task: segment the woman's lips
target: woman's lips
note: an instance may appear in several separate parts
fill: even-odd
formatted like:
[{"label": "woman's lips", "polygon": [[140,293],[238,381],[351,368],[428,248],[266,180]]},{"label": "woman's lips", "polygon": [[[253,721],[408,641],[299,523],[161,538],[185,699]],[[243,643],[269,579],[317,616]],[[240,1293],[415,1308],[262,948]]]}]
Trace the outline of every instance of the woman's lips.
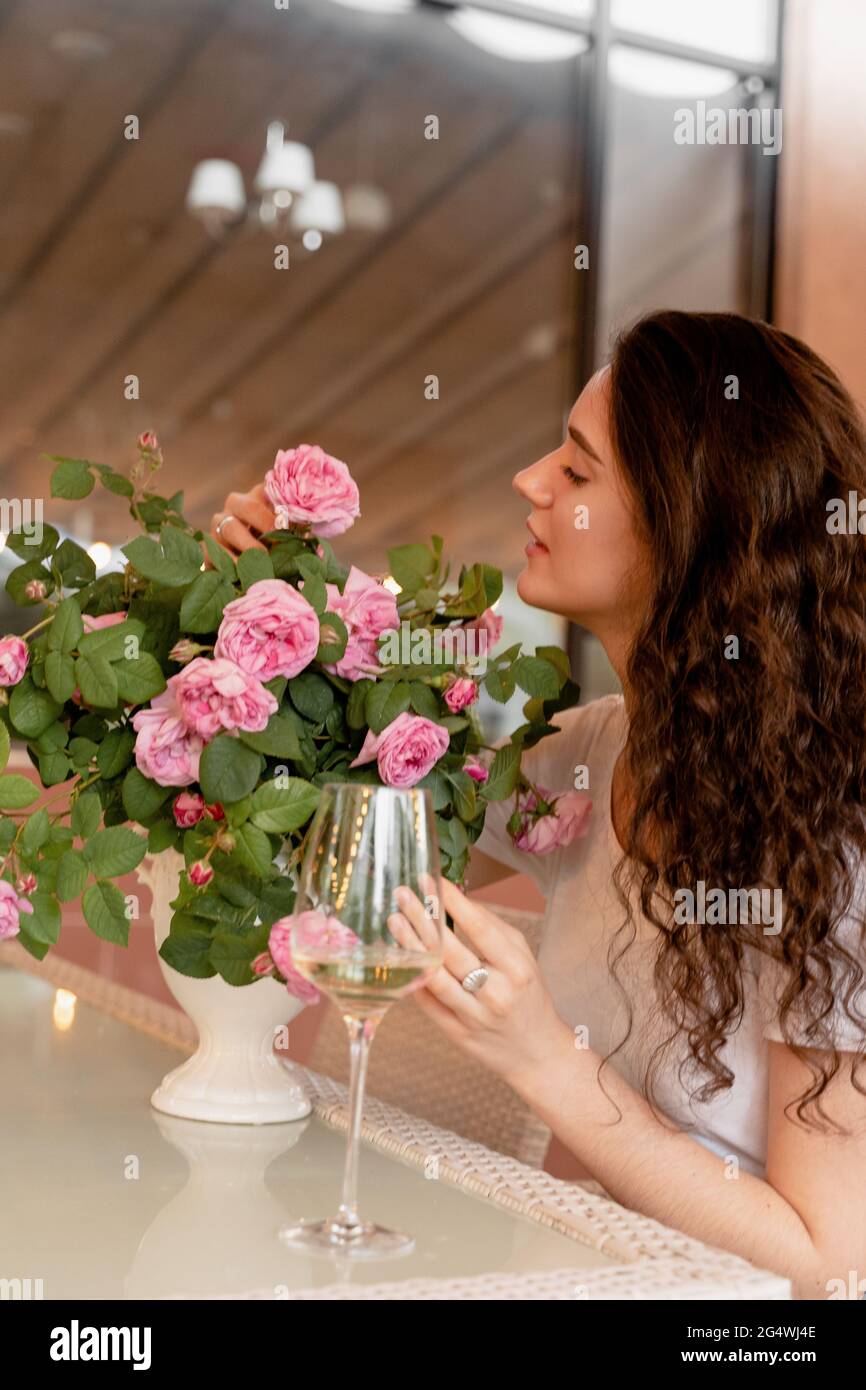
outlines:
[{"label": "woman's lips", "polygon": [[530,557],[549,553],[547,546],[537,538],[528,522],[527,527],[530,533],[530,540],[525,547],[525,554]]}]

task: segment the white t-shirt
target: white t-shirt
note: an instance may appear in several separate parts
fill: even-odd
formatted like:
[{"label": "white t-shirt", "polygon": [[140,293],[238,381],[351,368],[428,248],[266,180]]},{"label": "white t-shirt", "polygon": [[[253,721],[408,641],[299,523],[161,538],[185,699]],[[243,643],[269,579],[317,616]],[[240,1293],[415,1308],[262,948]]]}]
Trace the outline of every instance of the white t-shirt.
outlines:
[{"label": "white t-shirt", "polygon": [[[514,808],[513,799],[490,804],[478,848],[494,859],[534,878],[547,900],[538,962],[561,1017],[572,1027],[586,1026],[585,1044],[603,1057],[625,1036],[627,1022],[626,1004],[608,965],[608,945],[625,917],[612,881],[612,870],[623,854],[612,825],[610,803],[612,770],[628,733],[623,696],[612,695],[554,716],[561,732],[544,739],[524,755],[524,769],[532,781],[554,792],[573,790],[576,767],[584,764],[589,770],[588,796],[594,801],[587,835],[543,857],[516,849],[505,826]],[[776,1006],[784,981],[782,966],[752,947],[745,947],[743,967],[744,1011],[739,1027],[726,1041],[720,1057],[735,1075],[731,1087],[708,1102],[691,1102],[689,1096],[708,1076],[692,1066],[685,1036],[673,1043],[653,1075],[656,1106],[700,1142],[723,1157],[735,1156],[746,1170],[764,1177],[767,1147],[769,1040],[782,1041]],[[628,1041],[601,1072],[602,1083],[611,1066],[642,1094],[647,1063],[656,1045],[670,1035],[672,1027],[656,1001],[653,968],[658,949],[656,928],[642,915],[636,889],[631,900],[634,928],[619,935],[618,945],[633,939],[616,969],[632,1004],[632,1029]],[[838,1005],[831,1031],[836,1047],[859,1050],[863,1036]],[[847,936],[848,917],[836,930],[852,951],[858,935]],[[861,875],[857,891],[861,904],[866,894]],[[683,1083],[678,1076],[680,1059],[686,1060]],[[866,1002],[860,994],[859,1010],[866,1018]]]}]

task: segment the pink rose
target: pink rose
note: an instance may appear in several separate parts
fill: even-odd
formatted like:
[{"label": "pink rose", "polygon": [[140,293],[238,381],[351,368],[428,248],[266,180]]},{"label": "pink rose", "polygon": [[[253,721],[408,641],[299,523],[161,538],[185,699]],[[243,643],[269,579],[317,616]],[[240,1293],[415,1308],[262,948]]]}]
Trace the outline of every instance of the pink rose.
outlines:
[{"label": "pink rose", "polygon": [[463,770],[478,783],[483,783],[487,781],[489,777],[489,772],[487,768],[479,759],[474,756],[468,756]]},{"label": "pink rose", "polygon": [[546,803],[554,803],[550,812],[541,815],[537,814],[538,800],[534,792],[529,792],[523,797],[520,807],[522,822],[520,829],[514,837],[515,846],[523,851],[539,855],[549,853],[581,837],[587,833],[592,804],[591,800],[574,791],[558,795],[542,787],[537,788]]},{"label": "pink rose", "polygon": [[358,489],[345,463],[329,455],[316,445],[301,444],[297,448],[277,452],[274,465],[265,476],[265,492],[276,513],[278,527],[283,528],[293,524],[309,526],[320,538],[331,538],[348,530],[360,513]]},{"label": "pink rose", "polygon": [[216,821],[221,820],[225,818],[225,813],[222,804],[218,802],[206,804],[204,809],[207,816]]},{"label": "pink rose", "polygon": [[228,658],[207,659],[199,656],[180,672],[168,680],[167,685],[178,706],[185,724],[206,742],[225,730],[241,729],[252,732],[262,731],[278,707],[277,699],[257,679]]},{"label": "pink rose", "polygon": [[461,625],[467,631],[475,630],[485,635],[479,655],[491,648],[499,641],[502,633],[503,623],[502,617],[496,614],[492,609],[488,608],[478,617]]},{"label": "pink rose", "polygon": [[7,687],[15,685],[20,682],[26,672],[29,656],[27,645],[25,641],[19,637],[10,635],[0,639],[0,686]]},{"label": "pink rose", "polygon": [[444,692],[444,700],[450,711],[456,714],[473,703],[478,699],[478,687],[474,680],[463,677],[454,680]]},{"label": "pink rose", "polygon": [[376,759],[380,777],[384,784],[398,788],[410,788],[425,776],[448,749],[450,738],[448,731],[427,718],[403,712],[378,735],[368,730],[362,749],[350,766],[354,768]]},{"label": "pink rose", "polygon": [[175,800],[173,804],[173,811],[175,822],[180,828],[190,828],[201,820],[205,812],[205,805],[203,797],[197,793],[183,792]]},{"label": "pink rose", "polygon": [[188,875],[191,882],[196,886],[205,886],[211,881],[214,875],[214,871],[210,864],[203,860],[200,860],[193,863],[188,870]]},{"label": "pink rose", "polygon": [[0,879],[0,940],[8,939],[18,934],[20,930],[20,923],[19,918],[21,913],[32,914],[34,910],[32,905],[26,897],[19,896],[14,886],[5,879]]},{"label": "pink rose", "polygon": [[214,651],[215,657],[229,659],[246,672],[264,682],[280,676],[292,679],[314,659],[319,645],[319,619],[311,604],[291,584],[279,579],[265,579],[253,583],[245,594],[225,605]]},{"label": "pink rose", "polygon": [[200,756],[204,741],[185,724],[177,704],[168,692],[163,692],[152,701],[151,706],[138,711],[132,718],[132,726],[136,730],[135,759],[139,772],[163,786],[185,786],[198,780]]},{"label": "pink rose", "polygon": [[120,623],[126,620],[128,614],[124,611],[118,611],[95,617],[82,613],[82,621],[85,633],[100,630]]},{"label": "pink rose", "polygon": [[327,583],[327,609],[341,617],[347,628],[348,638],[344,655],[334,664],[325,666],[326,670],[353,681],[381,670],[376,641],[382,631],[399,628],[399,615],[395,595],[382,584],[352,565],[342,595],[336,585]]},{"label": "pink rose", "polygon": [[286,986],[289,993],[309,1004],[317,1004],[321,997],[320,991],[294,968],[291,947],[291,917],[282,918],[272,926],[269,936],[269,953],[277,968],[286,980]]},{"label": "pink rose", "polygon": [[275,969],[275,965],[268,951],[265,951],[256,956],[251,963],[250,967],[253,974],[260,977],[268,975],[272,975]]}]

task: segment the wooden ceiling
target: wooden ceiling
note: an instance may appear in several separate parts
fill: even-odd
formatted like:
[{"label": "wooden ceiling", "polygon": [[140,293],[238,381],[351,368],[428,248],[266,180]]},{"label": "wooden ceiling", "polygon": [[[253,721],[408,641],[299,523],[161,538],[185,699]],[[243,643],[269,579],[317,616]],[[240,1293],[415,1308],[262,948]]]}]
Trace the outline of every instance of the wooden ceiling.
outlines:
[{"label": "wooden ceiling", "polygon": [[[289,11],[258,0],[0,0],[0,487],[4,496],[48,496],[44,451],[89,457],[121,466],[132,461],[138,431],[156,428],[166,453],[164,491],[185,488],[188,518],[205,526],[228,492],[259,482],[278,448],[313,441],[347,461],[361,488],[362,518],[339,544],[340,555],[371,570],[382,570],[386,546],[442,532],[456,560],[486,559],[513,574],[522,568],[525,506],[509,488],[512,473],[556,445],[571,397],[578,170],[575,156],[579,82],[574,64],[508,64],[473,49],[431,12],[376,21],[321,0],[292,0]],[[318,175],[341,185],[373,184],[391,200],[391,224],[375,234],[353,230],[277,271],[273,234],[247,229],[214,242],[183,206],[191,169],[204,156],[229,157],[241,165],[249,187],[274,118],[314,150]],[[98,490],[84,505],[48,501],[46,516],[90,539],[121,542],[133,527],[119,501]],[[103,36],[103,56],[72,56],[68,31]],[[440,119],[440,140],[424,140],[424,119],[434,113]],[[695,236],[694,256],[706,258],[712,227]],[[124,399],[124,377],[140,378],[140,400]],[[139,116],[140,139],[124,139],[124,117]],[[438,374],[441,398],[425,400],[424,381]],[[24,133],[9,133],[9,113],[30,123]],[[685,233],[676,273],[691,255]],[[630,161],[629,188],[642,177]],[[646,291],[633,275],[630,295]],[[672,141],[659,159],[676,158]]]}]

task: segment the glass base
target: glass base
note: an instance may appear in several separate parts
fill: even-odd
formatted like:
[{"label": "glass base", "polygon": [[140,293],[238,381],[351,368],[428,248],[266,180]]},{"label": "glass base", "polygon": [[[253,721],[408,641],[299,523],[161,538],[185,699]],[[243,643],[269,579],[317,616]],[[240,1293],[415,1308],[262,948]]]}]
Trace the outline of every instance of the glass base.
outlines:
[{"label": "glass base", "polygon": [[414,1249],[414,1237],[382,1227],[373,1223],[360,1223],[354,1226],[347,1226],[334,1219],[304,1220],[282,1227],[279,1232],[280,1239],[291,1248],[311,1253],[346,1256],[361,1259],[376,1259],[407,1255]]}]

